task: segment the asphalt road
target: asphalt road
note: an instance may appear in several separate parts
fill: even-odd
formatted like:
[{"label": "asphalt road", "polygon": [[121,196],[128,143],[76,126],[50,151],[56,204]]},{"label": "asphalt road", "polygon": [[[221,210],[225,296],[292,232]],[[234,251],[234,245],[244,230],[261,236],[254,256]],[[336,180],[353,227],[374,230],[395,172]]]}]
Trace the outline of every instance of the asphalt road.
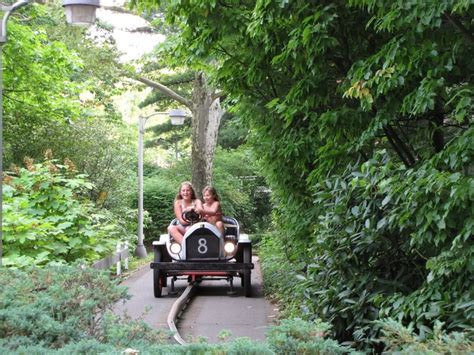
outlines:
[{"label": "asphalt road", "polygon": [[[225,280],[213,281],[204,280],[198,287],[196,294],[179,319],[177,325],[181,335],[187,342],[200,337],[205,337],[211,343],[223,342],[218,335],[227,334],[225,341],[238,337],[248,337],[255,340],[264,340],[268,326],[273,325],[276,317],[276,308],[262,295],[262,279],[258,259],[253,257],[255,268],[252,272],[252,297],[248,298],[243,296],[243,290],[240,286],[240,278],[234,278],[234,289],[238,293],[234,296],[228,296],[229,286]],[[151,327],[168,329],[167,316],[175,300],[188,284],[185,280],[179,280],[175,283],[175,287],[178,292],[178,296],[168,296],[168,288],[163,289],[163,297],[157,298],[153,297],[152,280],[152,270],[146,266],[121,283],[128,287],[132,298],[123,304],[117,305],[116,313],[121,314],[125,313],[134,318],[142,317]]]}]

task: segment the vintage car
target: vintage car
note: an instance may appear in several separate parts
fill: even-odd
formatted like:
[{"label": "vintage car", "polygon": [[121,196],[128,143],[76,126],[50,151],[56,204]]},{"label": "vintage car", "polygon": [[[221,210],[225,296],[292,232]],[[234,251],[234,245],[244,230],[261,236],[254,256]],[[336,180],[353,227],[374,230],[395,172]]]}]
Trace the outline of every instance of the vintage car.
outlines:
[{"label": "vintage car", "polygon": [[[149,265],[153,270],[153,288],[155,297],[161,297],[163,287],[167,287],[169,277],[171,282],[168,294],[175,294],[174,281],[181,277],[185,278],[190,282],[198,282],[211,279],[226,279],[230,284],[229,294],[235,294],[233,287],[233,277],[240,277],[245,297],[251,297],[251,270],[254,266],[252,262],[252,246],[251,242],[246,234],[240,234],[239,225],[236,219],[224,216],[223,220],[225,227],[225,232],[223,236],[213,224],[200,221],[196,222],[186,231],[181,245],[175,241],[167,234],[160,235],[160,241],[153,241],[154,261]],[[177,218],[170,223],[177,224]],[[192,216],[196,221],[200,216]]]}]

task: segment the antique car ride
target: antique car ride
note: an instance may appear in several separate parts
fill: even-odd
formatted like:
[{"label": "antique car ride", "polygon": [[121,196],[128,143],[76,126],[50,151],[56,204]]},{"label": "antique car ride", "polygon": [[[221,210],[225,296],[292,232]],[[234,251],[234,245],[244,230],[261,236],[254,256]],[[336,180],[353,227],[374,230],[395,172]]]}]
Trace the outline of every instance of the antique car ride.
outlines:
[{"label": "antique car ride", "polygon": [[[153,270],[153,288],[155,297],[161,297],[163,287],[167,287],[169,277],[172,284],[167,294],[175,294],[174,283],[179,277],[187,278],[189,282],[198,282],[204,279],[226,279],[230,284],[230,294],[235,293],[233,289],[233,277],[240,277],[245,297],[251,297],[251,270],[254,266],[251,259],[252,251],[251,242],[246,234],[240,234],[239,225],[236,219],[224,216],[223,220],[225,227],[225,232],[223,236],[215,226],[207,222],[196,222],[186,231],[181,245],[175,241],[167,234],[160,235],[160,241],[153,241],[154,261],[149,265]],[[177,218],[170,223],[177,224]]]}]

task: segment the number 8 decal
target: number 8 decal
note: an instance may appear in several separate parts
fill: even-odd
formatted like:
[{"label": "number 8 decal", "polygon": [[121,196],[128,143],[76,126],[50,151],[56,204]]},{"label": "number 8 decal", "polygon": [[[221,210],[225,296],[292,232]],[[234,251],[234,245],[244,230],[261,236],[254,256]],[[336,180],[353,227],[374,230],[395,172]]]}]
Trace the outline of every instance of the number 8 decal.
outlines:
[{"label": "number 8 decal", "polygon": [[200,254],[206,254],[208,250],[207,244],[207,240],[204,238],[200,238],[198,241],[198,245],[199,245],[197,249]]}]

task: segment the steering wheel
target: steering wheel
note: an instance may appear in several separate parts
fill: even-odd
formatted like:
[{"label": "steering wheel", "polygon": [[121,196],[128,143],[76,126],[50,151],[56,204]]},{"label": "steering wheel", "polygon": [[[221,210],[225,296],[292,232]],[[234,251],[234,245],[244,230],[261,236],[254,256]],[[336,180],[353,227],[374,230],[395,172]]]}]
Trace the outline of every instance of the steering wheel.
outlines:
[{"label": "steering wheel", "polygon": [[190,210],[182,213],[182,218],[186,221],[191,222],[189,223],[193,224],[200,221],[202,217],[201,216],[201,215],[194,210]]}]

